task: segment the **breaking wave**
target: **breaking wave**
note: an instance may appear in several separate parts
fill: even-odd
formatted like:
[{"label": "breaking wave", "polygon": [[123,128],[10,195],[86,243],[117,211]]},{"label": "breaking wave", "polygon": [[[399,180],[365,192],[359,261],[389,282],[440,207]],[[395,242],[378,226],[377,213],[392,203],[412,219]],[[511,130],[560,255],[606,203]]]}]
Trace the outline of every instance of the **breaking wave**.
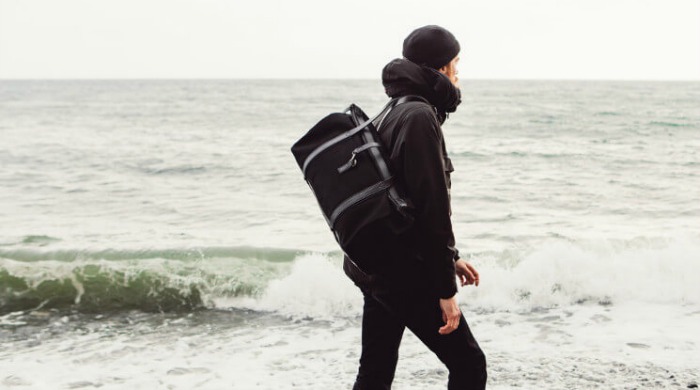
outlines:
[{"label": "breaking wave", "polygon": [[242,296],[254,296],[264,289],[267,283],[289,267],[298,252],[284,249],[244,247],[230,248],[205,248],[189,250],[176,249],[154,250],[117,250],[109,249],[93,251],[73,250],[58,250],[44,251],[33,249],[12,250],[0,249],[0,314],[17,311],[44,309],[68,309],[92,313],[125,310],[140,310],[149,312],[172,311],[187,311],[213,307],[212,298]]},{"label": "breaking wave", "polygon": [[[145,251],[94,251],[88,256],[74,256],[66,253],[86,253],[77,251],[34,252],[0,251],[0,313],[41,309],[68,309],[92,313],[122,310],[163,311],[188,311],[211,308],[243,308],[295,317],[332,318],[357,316],[361,313],[362,299],[360,292],[343,274],[339,253],[305,253],[301,251],[258,248],[212,248],[196,251],[205,255],[199,257],[175,250]],[[604,240],[583,242],[551,241],[539,247],[473,255],[472,262],[481,273],[481,284],[477,289],[471,286],[460,289],[459,298],[463,306],[476,310],[517,311],[582,304],[615,305],[631,301],[679,305],[700,305],[700,242],[696,238],[666,242],[648,241],[613,242]]]}]

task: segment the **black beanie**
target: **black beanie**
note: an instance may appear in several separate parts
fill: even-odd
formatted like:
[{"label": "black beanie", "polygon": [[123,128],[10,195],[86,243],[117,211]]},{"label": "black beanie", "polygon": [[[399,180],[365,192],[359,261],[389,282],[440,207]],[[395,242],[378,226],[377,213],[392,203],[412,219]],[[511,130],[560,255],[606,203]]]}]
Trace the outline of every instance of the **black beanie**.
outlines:
[{"label": "black beanie", "polygon": [[424,65],[434,69],[438,69],[448,64],[460,51],[460,46],[454,35],[447,30],[437,25],[428,25],[417,29],[410,33],[403,43],[403,56],[410,61],[420,65]]}]

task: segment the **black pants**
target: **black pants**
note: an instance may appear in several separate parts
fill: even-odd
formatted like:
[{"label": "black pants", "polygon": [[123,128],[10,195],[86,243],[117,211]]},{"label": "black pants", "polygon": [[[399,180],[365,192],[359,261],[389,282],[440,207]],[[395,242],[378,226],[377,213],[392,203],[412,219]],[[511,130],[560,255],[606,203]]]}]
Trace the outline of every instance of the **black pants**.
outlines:
[{"label": "black pants", "polygon": [[416,293],[382,291],[378,292],[363,288],[364,300],[364,308],[362,326],[362,351],[359,370],[353,390],[369,390],[390,389],[397,363],[399,346],[406,326],[443,362],[449,371],[448,389],[452,390],[485,389],[487,376],[485,357],[473,336],[463,315],[457,329],[448,335],[440,335],[437,330],[444,325],[438,297],[425,293]]}]

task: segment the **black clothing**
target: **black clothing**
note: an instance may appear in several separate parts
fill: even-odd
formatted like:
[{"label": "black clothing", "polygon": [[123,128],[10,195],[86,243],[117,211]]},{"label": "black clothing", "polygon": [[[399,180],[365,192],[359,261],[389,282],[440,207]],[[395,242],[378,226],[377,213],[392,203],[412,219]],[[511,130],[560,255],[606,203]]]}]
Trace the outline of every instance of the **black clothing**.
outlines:
[{"label": "black clothing", "polygon": [[405,58],[417,64],[423,65],[437,69],[448,64],[460,51],[460,47],[459,43],[451,32],[439,26],[433,25],[428,25],[415,30],[404,40],[403,47],[403,54]]},{"label": "black clothing", "polygon": [[383,68],[382,79],[387,95],[391,98],[408,95],[419,95],[428,100],[436,109],[440,124],[445,122],[448,113],[454,112],[461,102],[461,91],[455,87],[447,77],[435,69],[418,65],[405,59],[394,59]]},{"label": "black clothing", "polygon": [[[348,276],[359,286],[370,286],[378,283],[399,288],[393,281],[428,277],[432,285],[432,290],[441,298],[451,298],[457,291],[455,276],[454,260],[459,259],[450,219],[450,173],[454,170],[447,155],[439,120],[440,112],[445,117],[445,111],[453,112],[459,103],[459,93],[446,76],[432,69],[416,65],[406,60],[394,60],[386,66],[383,79],[388,94],[392,97],[414,94],[425,97],[431,104],[420,102],[407,102],[396,107],[387,115],[379,130],[383,143],[388,147],[389,161],[398,185],[412,202],[415,208],[415,223],[408,231],[396,235],[395,240],[383,238],[382,246],[372,243],[367,256],[373,258],[359,261],[364,264],[378,264],[375,275],[366,275],[346,257],[344,268]],[[402,258],[391,254],[403,249],[409,249]]]},{"label": "black clothing", "polygon": [[440,335],[437,330],[442,326],[440,306],[436,304],[436,297],[428,294],[373,293],[364,290],[364,309],[362,327],[362,351],[359,370],[353,390],[390,390],[398,358],[398,350],[405,327],[409,328],[449,369],[448,389],[461,390],[484,390],[487,378],[485,357],[462,315],[458,328],[448,335]]},{"label": "black clothing", "polygon": [[362,354],[354,390],[390,389],[398,358],[398,350],[405,327],[409,328],[449,369],[448,389],[484,389],[487,375],[484,355],[474,338],[463,316],[457,329],[449,334],[441,336],[438,331],[444,324],[438,299],[452,297],[457,292],[454,260],[458,258],[450,217],[450,173],[454,169],[447,155],[441,127],[449,112],[454,112],[460,101],[460,94],[447,77],[433,69],[404,60],[394,60],[384,68],[383,81],[389,97],[420,95],[430,103],[414,101],[398,105],[386,116],[379,130],[380,138],[387,147],[388,161],[399,189],[413,202],[415,221],[408,230],[394,231],[389,225],[382,235],[368,235],[376,239],[367,239],[366,254],[358,263],[374,265],[372,273],[366,274],[346,255],[343,267],[345,272],[363,292],[365,301],[362,328]]}]

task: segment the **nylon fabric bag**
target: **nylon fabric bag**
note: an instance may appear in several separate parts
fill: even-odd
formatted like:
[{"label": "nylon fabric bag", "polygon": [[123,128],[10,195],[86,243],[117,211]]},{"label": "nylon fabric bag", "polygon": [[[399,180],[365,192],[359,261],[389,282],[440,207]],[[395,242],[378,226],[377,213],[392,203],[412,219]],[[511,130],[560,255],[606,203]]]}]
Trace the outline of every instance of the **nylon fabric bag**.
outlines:
[{"label": "nylon fabric bag", "polygon": [[322,119],[292,146],[291,151],[318,203],[325,219],[341,249],[362,271],[371,274],[381,269],[383,265],[366,259],[378,258],[377,252],[386,247],[386,243],[394,242],[396,236],[410,227],[413,222],[411,202],[400,193],[391,174],[386,152],[377,131],[386,116],[397,104],[421,98],[408,96],[391,100],[378,115],[371,119],[358,107],[353,104],[342,113],[332,113]]}]

